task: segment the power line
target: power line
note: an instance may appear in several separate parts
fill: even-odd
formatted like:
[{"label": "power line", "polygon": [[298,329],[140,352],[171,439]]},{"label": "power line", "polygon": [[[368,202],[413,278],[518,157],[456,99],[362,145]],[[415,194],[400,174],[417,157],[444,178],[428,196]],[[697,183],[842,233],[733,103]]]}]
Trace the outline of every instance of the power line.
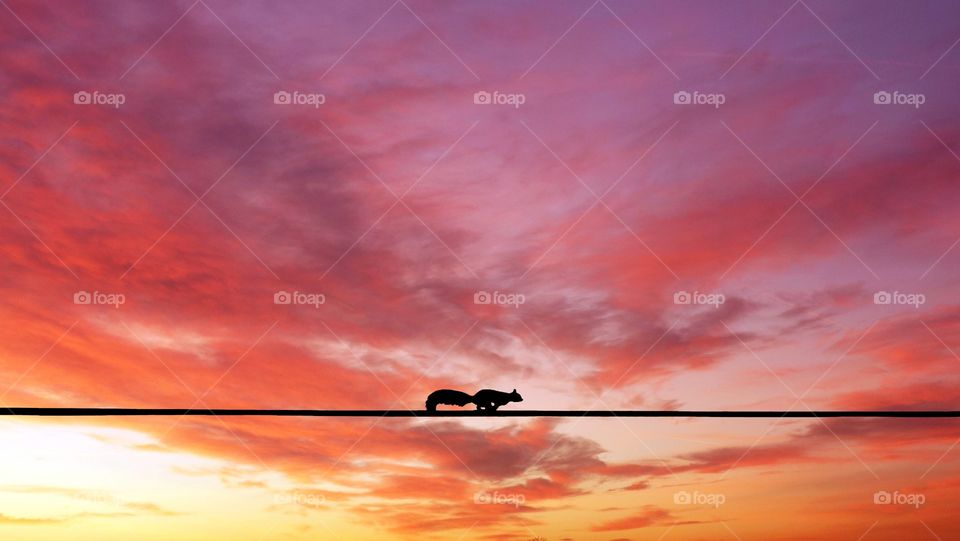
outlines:
[{"label": "power line", "polygon": [[805,411],[742,410],[734,411],[712,410],[506,410],[499,411],[449,410],[430,411],[422,410],[316,409],[245,409],[223,408],[208,409],[200,408],[121,408],[35,407],[0,408],[0,416],[82,417],[115,416],[275,416],[298,417],[418,417],[583,417],[606,418],[618,417],[683,418],[912,418],[960,418],[960,411],[952,410],[841,410]]}]

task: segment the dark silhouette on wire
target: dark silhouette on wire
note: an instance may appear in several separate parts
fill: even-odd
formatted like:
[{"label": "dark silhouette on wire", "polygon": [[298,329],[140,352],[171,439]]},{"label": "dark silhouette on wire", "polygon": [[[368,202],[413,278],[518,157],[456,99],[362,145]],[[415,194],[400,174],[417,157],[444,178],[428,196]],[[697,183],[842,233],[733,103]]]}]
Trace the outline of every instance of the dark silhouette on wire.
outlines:
[{"label": "dark silhouette on wire", "polygon": [[511,402],[522,402],[523,399],[516,389],[509,393],[490,389],[483,389],[472,395],[457,390],[441,389],[431,393],[427,398],[425,404],[427,411],[436,411],[438,405],[452,405],[462,407],[470,403],[475,404],[478,411],[497,411],[498,408]]}]

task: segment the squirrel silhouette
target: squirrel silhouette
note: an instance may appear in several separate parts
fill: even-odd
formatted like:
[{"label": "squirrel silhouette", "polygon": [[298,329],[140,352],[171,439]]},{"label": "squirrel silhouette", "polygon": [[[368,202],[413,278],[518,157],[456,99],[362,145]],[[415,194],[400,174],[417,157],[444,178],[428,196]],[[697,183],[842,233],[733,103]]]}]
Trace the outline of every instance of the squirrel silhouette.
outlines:
[{"label": "squirrel silhouette", "polygon": [[427,397],[425,405],[428,411],[436,411],[437,404],[452,405],[462,407],[469,403],[475,404],[477,410],[494,411],[500,407],[511,402],[522,402],[524,398],[514,389],[510,393],[489,389],[483,389],[472,395],[457,390],[441,389],[433,392]]}]

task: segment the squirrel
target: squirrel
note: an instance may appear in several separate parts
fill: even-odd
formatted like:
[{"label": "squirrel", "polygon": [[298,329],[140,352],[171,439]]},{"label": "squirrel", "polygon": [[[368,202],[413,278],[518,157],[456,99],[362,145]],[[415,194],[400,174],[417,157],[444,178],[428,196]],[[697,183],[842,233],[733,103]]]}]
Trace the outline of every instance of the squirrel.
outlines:
[{"label": "squirrel", "polygon": [[457,390],[441,389],[431,393],[426,400],[426,411],[436,411],[437,404],[454,405],[462,407],[469,403],[475,404],[477,410],[490,411],[496,411],[499,407],[511,402],[520,402],[524,400],[515,388],[510,393],[489,389],[483,389],[472,395]]}]

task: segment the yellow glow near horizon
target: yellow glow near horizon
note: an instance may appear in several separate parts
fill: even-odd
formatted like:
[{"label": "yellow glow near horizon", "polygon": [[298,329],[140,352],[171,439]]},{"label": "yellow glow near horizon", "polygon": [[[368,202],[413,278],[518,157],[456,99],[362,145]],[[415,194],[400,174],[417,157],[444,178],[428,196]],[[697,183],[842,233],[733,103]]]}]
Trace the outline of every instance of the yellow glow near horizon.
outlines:
[{"label": "yellow glow near horizon", "polygon": [[[134,531],[137,539],[156,540],[176,538],[257,540],[271,538],[296,531],[304,534],[324,531],[335,538],[363,538],[355,528],[345,523],[334,511],[308,507],[288,495],[295,487],[281,475],[256,469],[243,469],[234,464],[188,453],[159,450],[156,439],[134,431],[87,425],[57,425],[17,420],[0,423],[0,525],[5,539],[70,540],[128,540]],[[224,474],[236,477],[234,483],[224,478]]]}]

